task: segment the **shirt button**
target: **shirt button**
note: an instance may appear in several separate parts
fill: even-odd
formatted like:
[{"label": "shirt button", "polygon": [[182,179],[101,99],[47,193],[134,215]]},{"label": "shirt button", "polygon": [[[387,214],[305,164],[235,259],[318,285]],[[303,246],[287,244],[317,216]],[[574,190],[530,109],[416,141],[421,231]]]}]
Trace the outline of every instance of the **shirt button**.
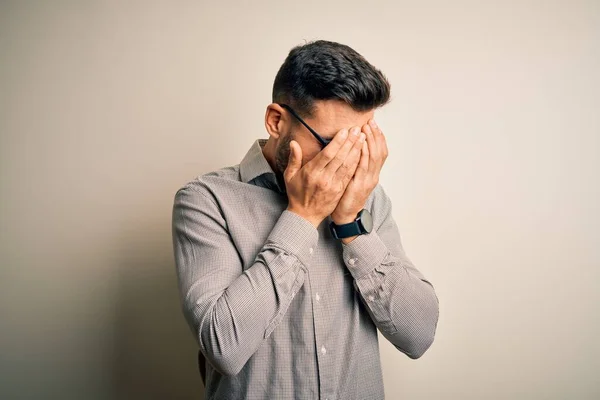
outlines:
[{"label": "shirt button", "polygon": [[318,293],[317,292],[316,296],[315,296],[317,301],[320,301],[320,297]]},{"label": "shirt button", "polygon": [[348,261],[350,265],[354,265],[356,261],[356,259],[354,258],[349,259]]},{"label": "shirt button", "polygon": [[374,301],[374,296],[371,295],[367,298],[371,301]]},{"label": "shirt button", "polygon": [[326,352],[327,352],[325,347],[323,345],[321,349],[322,354],[326,354]]},{"label": "shirt button", "polygon": [[312,246],[309,250],[309,252],[312,256],[314,250],[313,250]]}]

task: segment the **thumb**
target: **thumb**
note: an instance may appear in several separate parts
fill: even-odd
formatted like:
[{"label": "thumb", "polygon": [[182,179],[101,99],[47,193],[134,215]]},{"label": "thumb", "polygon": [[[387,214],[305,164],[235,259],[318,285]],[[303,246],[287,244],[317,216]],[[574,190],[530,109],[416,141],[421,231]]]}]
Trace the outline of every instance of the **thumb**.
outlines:
[{"label": "thumb", "polygon": [[287,167],[285,171],[286,176],[288,179],[294,176],[301,167],[302,153],[301,149],[299,145],[296,141],[292,140],[289,145],[290,147],[290,154],[288,159],[288,163]]}]

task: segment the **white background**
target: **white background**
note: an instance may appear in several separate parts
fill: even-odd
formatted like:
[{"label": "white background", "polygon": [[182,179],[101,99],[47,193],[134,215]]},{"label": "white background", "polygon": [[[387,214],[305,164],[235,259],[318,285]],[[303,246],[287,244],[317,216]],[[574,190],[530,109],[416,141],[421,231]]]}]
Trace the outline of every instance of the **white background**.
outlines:
[{"label": "white background", "polygon": [[171,240],[171,206],[176,189],[199,174],[238,163],[256,138],[267,138],[263,118],[276,72],[292,46],[316,39],[334,40],[353,47],[387,75],[392,85],[392,102],[375,113],[391,150],[380,180],[391,198],[407,255],[436,287],[441,306],[436,341],[420,360],[410,360],[380,336],[386,395],[389,399],[591,399],[600,397],[600,310],[600,156],[600,3],[596,1],[334,1],[175,2],[5,1],[0,2],[0,308],[1,316],[0,397],[82,399],[201,399],[202,385],[195,366],[196,347],[179,308]]}]

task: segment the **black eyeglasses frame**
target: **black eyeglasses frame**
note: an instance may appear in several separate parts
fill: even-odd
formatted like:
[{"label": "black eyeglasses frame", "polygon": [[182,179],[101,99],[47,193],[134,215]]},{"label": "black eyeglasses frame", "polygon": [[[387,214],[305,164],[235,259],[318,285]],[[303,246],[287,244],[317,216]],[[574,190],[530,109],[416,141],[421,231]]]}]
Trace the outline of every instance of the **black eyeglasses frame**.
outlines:
[{"label": "black eyeglasses frame", "polygon": [[322,137],[303,120],[289,105],[281,103],[276,103],[287,110],[306,127],[317,140],[319,141],[323,148],[333,140],[331,139],[327,139]]}]

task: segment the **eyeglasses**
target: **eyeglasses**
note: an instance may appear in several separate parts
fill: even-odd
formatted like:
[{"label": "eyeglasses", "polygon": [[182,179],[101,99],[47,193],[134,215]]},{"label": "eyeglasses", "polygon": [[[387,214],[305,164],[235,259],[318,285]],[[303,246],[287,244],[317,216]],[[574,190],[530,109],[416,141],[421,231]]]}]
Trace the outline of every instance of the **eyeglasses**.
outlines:
[{"label": "eyeglasses", "polygon": [[277,103],[277,104],[286,109],[297,119],[308,129],[311,133],[321,144],[323,148],[333,140],[331,139],[326,139],[321,136],[315,131],[287,104]]}]

